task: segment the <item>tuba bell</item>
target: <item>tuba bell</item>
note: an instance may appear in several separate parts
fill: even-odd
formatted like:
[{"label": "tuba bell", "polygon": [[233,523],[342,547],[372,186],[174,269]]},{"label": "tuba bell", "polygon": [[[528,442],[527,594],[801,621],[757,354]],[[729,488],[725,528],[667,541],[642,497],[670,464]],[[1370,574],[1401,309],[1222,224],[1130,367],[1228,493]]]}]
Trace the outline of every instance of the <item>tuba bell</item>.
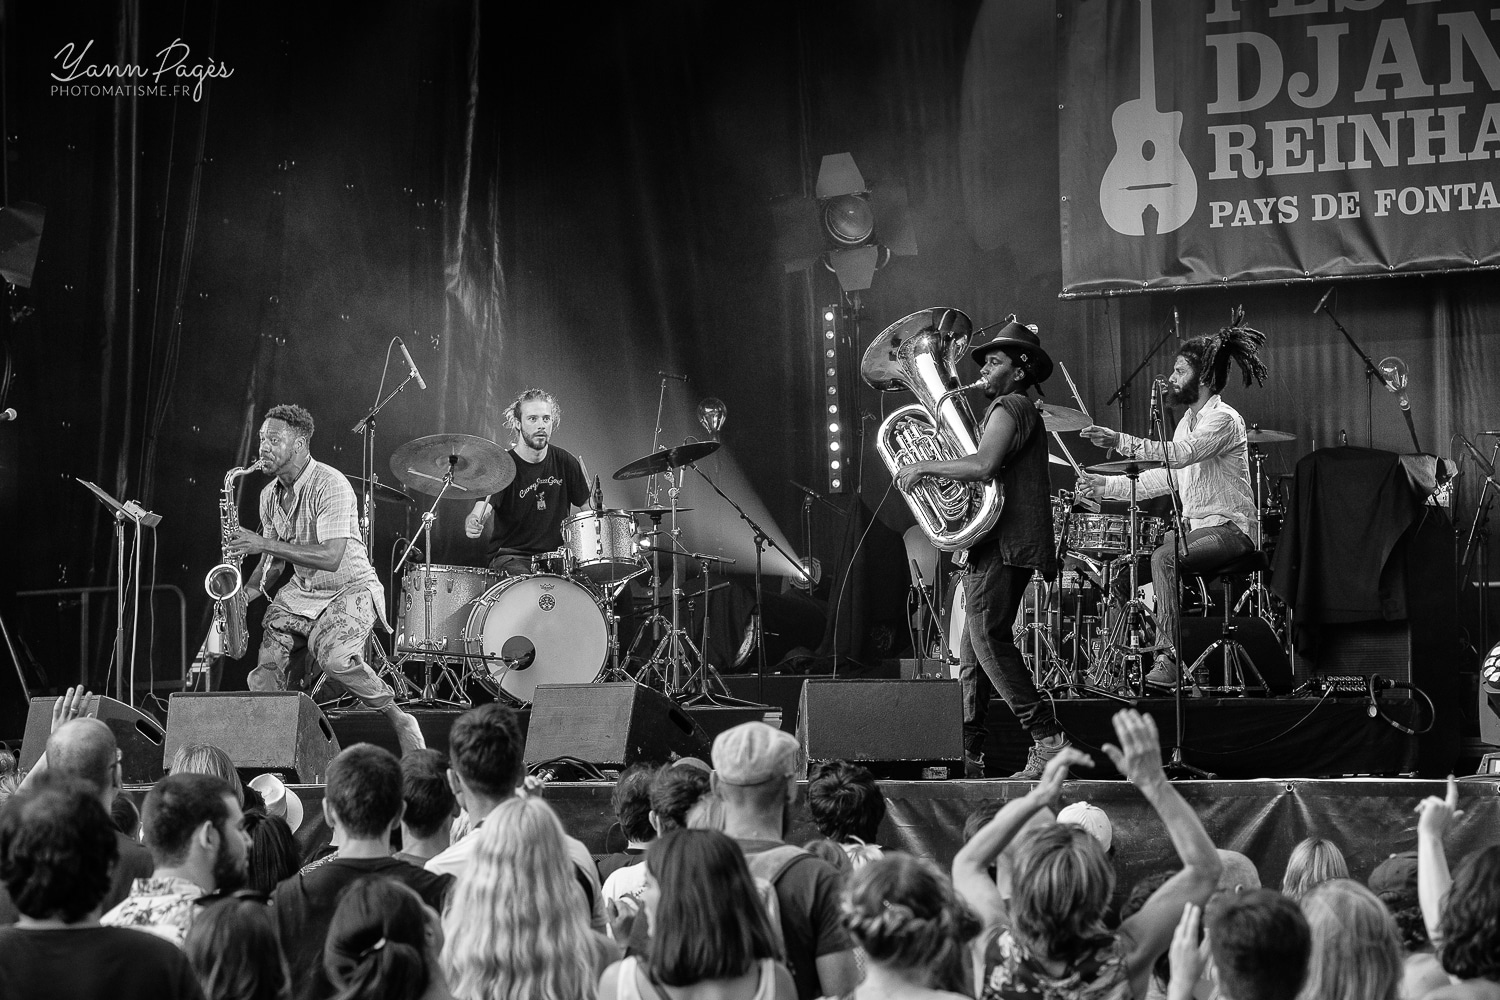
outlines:
[{"label": "tuba bell", "polygon": [[[950,460],[977,453],[978,434],[972,412],[962,392],[977,385],[960,385],[956,366],[973,335],[970,317],[956,309],[935,306],[907,316],[885,328],[868,347],[861,362],[861,375],[870,386],[881,391],[911,390],[919,401],[893,411],[880,425],[875,447],[894,477],[904,466],[917,462]],[[938,549],[951,552],[969,548],[993,528],[1003,507],[1003,494],[997,482],[965,483],[926,476],[902,494],[923,530]]]}]

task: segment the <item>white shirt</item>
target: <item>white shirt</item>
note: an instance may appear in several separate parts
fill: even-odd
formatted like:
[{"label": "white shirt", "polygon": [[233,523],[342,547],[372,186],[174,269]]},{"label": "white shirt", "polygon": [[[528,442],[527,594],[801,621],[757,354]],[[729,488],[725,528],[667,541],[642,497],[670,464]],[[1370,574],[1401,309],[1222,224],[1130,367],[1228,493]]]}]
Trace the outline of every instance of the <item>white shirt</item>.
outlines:
[{"label": "white shirt", "polygon": [[[1121,432],[1116,450],[1126,457],[1164,461],[1170,465],[1189,530],[1231,523],[1249,536],[1256,514],[1250,482],[1246,428],[1242,416],[1216,394],[1210,396],[1196,415],[1190,407],[1178,423],[1172,439],[1164,448],[1159,442]],[[1163,495],[1172,491],[1167,469],[1155,469],[1144,472],[1138,480],[1137,497],[1143,499]],[[1129,500],[1131,484],[1126,476],[1109,476],[1099,491],[1100,499]]]}]

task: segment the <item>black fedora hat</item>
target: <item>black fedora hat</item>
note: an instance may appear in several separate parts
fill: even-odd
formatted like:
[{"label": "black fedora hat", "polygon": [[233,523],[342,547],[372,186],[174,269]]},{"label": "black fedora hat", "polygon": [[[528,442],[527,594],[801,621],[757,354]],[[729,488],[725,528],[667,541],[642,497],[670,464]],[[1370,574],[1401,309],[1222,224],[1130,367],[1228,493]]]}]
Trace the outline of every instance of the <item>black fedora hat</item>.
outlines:
[{"label": "black fedora hat", "polygon": [[1035,328],[1020,323],[1012,315],[992,340],[969,349],[970,356],[976,364],[982,365],[984,357],[995,349],[1005,348],[1015,359],[1029,367],[1033,373],[1032,384],[1044,383],[1052,373],[1054,365],[1050,356],[1042,346]]}]

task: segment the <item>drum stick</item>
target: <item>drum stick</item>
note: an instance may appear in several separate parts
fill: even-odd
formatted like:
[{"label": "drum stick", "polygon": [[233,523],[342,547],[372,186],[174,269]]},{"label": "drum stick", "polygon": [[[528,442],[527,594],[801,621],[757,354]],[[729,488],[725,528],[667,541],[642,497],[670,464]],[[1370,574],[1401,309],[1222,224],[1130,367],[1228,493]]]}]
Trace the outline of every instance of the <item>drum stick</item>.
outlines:
[{"label": "drum stick", "polygon": [[1078,405],[1080,411],[1093,420],[1074,383],[1069,374],[1064,363],[1059,362],[1058,366],[1066,381]]}]

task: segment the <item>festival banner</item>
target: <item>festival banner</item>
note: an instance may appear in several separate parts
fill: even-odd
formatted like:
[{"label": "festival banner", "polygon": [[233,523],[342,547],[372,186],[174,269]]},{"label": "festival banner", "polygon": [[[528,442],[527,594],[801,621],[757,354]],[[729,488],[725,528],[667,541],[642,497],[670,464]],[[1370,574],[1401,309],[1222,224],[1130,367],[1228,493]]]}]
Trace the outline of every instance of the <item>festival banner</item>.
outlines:
[{"label": "festival banner", "polygon": [[1058,0],[1061,54],[1059,110],[1063,297],[1186,286],[1428,272],[1500,266],[1500,3],[1474,0]]}]

